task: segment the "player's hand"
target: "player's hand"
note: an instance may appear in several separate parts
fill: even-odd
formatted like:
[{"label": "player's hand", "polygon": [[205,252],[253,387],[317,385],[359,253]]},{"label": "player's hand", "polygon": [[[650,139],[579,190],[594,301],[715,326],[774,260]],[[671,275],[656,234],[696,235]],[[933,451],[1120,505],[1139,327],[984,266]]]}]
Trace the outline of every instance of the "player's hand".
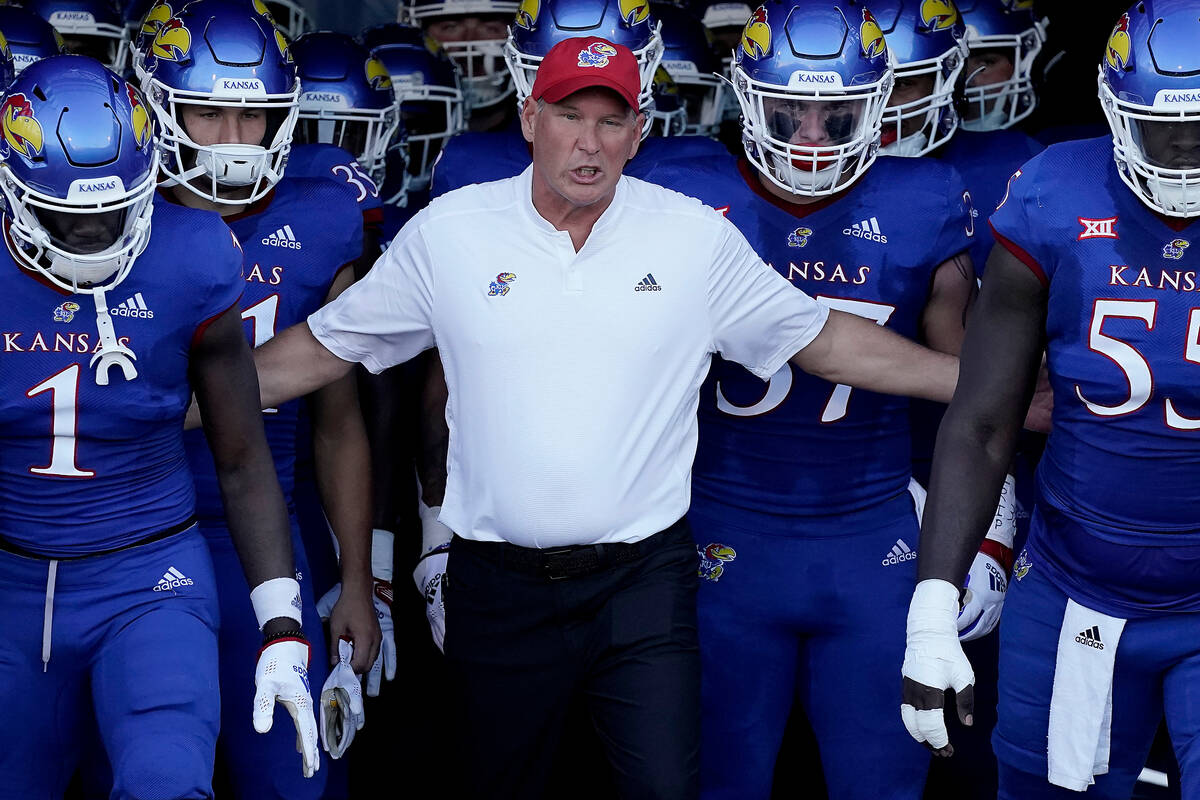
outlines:
[{"label": "player's hand", "polygon": [[954,585],[944,580],[928,579],[918,583],[911,601],[907,621],[906,647],[902,670],[902,699],[901,714],[904,725],[914,739],[925,744],[935,755],[948,756],[953,754],[943,716],[946,688],[955,689],[958,717],[964,725],[973,725],[973,692],[974,674],[958,640],[956,622],[959,609],[959,591]]},{"label": "player's hand", "polygon": [[1010,474],[1005,480],[994,519],[981,548],[974,559],[966,580],[963,605],[958,618],[959,637],[962,642],[984,637],[996,628],[1001,616],[1013,560],[1013,544],[1016,532],[1016,499],[1014,478]]},{"label": "player's hand", "polygon": [[354,645],[346,639],[338,639],[337,644],[339,659],[323,686],[321,694],[321,725],[320,729],[322,745],[332,758],[339,759],[352,743],[355,733],[363,727],[365,720],[361,681],[351,666]]},{"label": "player's hand", "polygon": [[414,582],[426,602],[426,612],[433,638],[439,650],[443,650],[445,627],[444,589],[452,531],[437,519],[441,506],[428,507],[421,503],[419,508],[422,525],[422,555],[413,573]]},{"label": "player's hand", "polygon": [[[372,566],[373,580],[370,593],[354,592],[355,599],[346,605],[345,616],[340,614],[347,599],[342,592],[342,584],[338,583],[317,602],[317,609],[322,618],[330,621],[331,639],[348,638],[356,644],[352,667],[357,674],[367,674],[367,696],[378,696],[383,677],[390,681],[396,676],[397,654],[391,610],[393,598],[392,575],[393,535],[390,531],[375,529],[372,538]],[[334,654],[330,661],[335,664],[338,656]]]},{"label": "player's hand", "polygon": [[320,767],[317,743],[318,736],[307,670],[311,647],[304,639],[287,638],[274,641],[264,646],[259,654],[255,675],[256,691],[254,701],[253,722],[256,732],[265,733],[271,729],[276,702],[284,706],[292,717],[297,731],[296,747],[302,758],[302,769],[305,777],[311,777]]}]

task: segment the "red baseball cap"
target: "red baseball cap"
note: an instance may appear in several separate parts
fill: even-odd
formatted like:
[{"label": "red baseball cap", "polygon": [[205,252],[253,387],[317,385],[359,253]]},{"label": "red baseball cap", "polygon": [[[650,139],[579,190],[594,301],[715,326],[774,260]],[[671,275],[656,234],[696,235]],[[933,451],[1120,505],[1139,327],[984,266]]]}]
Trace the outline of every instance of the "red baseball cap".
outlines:
[{"label": "red baseball cap", "polygon": [[605,87],[617,92],[636,112],[639,108],[638,96],[641,89],[640,74],[636,57],[626,46],[613,43],[599,37],[578,37],[564,40],[553,46],[540,63],[531,93],[532,99],[555,103],[571,94],[586,88]]}]

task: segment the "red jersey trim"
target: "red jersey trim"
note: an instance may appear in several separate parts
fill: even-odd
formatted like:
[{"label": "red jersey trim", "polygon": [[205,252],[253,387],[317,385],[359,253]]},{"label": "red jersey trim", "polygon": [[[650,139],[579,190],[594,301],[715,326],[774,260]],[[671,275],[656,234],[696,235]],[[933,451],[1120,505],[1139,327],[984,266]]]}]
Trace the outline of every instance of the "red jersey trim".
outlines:
[{"label": "red jersey trim", "polygon": [[998,232],[989,219],[989,225],[997,243],[1004,247],[1007,251],[1027,266],[1034,274],[1044,287],[1049,287],[1049,281],[1044,271],[1037,260],[1022,248]]}]

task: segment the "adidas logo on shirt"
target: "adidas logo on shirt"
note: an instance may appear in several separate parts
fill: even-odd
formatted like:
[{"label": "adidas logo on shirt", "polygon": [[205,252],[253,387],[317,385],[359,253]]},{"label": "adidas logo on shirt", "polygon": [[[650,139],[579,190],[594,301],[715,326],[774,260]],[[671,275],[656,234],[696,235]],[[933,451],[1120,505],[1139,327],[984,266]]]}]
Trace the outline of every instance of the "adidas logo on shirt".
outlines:
[{"label": "adidas logo on shirt", "polygon": [[881,243],[887,243],[887,237],[881,231],[876,217],[872,217],[867,220],[862,221],[851,225],[843,230],[843,234],[857,238],[865,239]]},{"label": "adidas logo on shirt", "polygon": [[883,566],[889,566],[916,559],[917,553],[911,550],[908,546],[902,539],[898,539],[891,549],[888,555],[885,556],[881,562]]},{"label": "adidas logo on shirt", "polygon": [[165,574],[153,588],[155,592],[171,591],[186,586],[194,585],[193,580],[183,575],[180,571],[171,566]]},{"label": "adidas logo on shirt", "polygon": [[262,244],[270,246],[282,247],[299,250],[302,249],[302,245],[296,238],[290,226],[286,225],[271,234],[261,239]]},{"label": "adidas logo on shirt", "polygon": [[654,292],[661,291],[662,287],[657,282],[652,274],[648,273],[634,288],[635,291],[650,291]]},{"label": "adidas logo on shirt", "polygon": [[113,316],[132,317],[150,319],[154,317],[154,312],[150,310],[144,300],[142,293],[138,292],[132,297],[110,309],[109,313]]},{"label": "adidas logo on shirt", "polygon": [[1092,627],[1079,633],[1075,638],[1075,641],[1087,646],[1103,651],[1104,647],[1097,625]]}]

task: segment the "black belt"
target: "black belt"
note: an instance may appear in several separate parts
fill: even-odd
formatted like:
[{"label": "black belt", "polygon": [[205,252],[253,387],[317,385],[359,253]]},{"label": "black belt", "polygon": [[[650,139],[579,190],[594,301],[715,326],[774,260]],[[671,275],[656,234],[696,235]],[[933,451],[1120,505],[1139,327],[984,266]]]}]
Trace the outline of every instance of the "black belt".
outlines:
[{"label": "black belt", "polygon": [[593,574],[615,566],[634,562],[670,541],[670,534],[686,523],[682,519],[668,528],[637,542],[582,545],[543,549],[521,547],[507,542],[487,542],[460,538],[461,545],[487,560],[514,571],[541,576],[551,580],[559,580]]},{"label": "black belt", "polygon": [[46,561],[73,561],[108,555],[148,544],[168,538],[184,531],[196,525],[197,520],[194,514],[181,522],[151,534],[134,542],[114,548],[79,555],[59,556],[29,551],[0,537],[0,550],[17,556]]}]

